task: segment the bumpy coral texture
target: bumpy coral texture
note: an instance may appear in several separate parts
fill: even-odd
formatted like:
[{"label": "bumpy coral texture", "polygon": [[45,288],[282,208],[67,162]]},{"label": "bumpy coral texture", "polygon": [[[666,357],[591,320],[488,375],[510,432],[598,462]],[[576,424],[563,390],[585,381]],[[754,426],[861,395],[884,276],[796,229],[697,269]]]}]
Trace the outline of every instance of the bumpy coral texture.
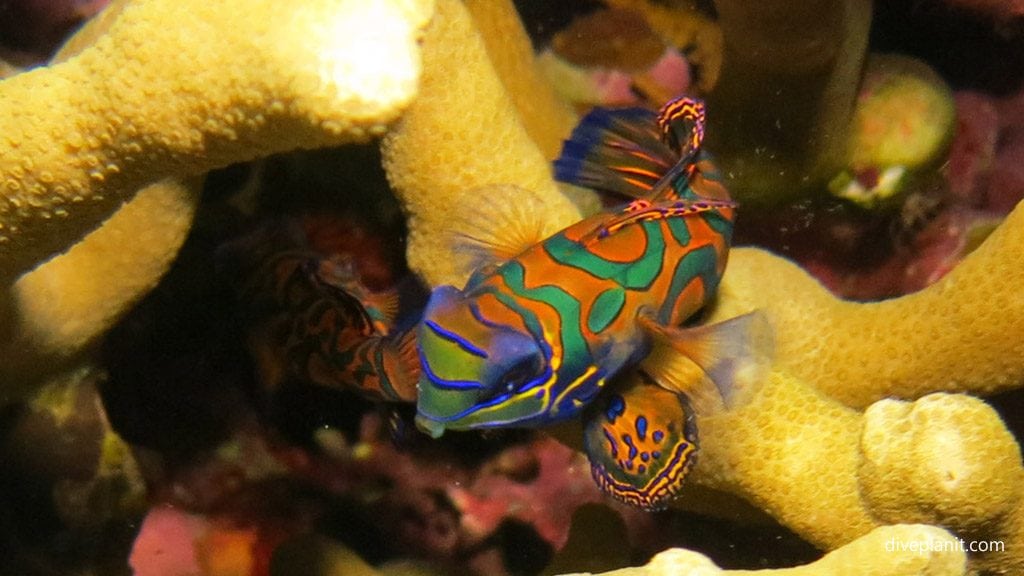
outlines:
[{"label": "bumpy coral texture", "polygon": [[197,175],[216,167],[280,151],[345,143],[381,132],[415,94],[419,70],[417,32],[430,14],[430,2],[325,0],[297,4],[255,0],[248,2],[178,2],[163,0],[139,0],[126,6],[103,37],[72,60],[11,77],[0,84],[0,96],[6,104],[0,118],[0,274],[13,276],[68,245],[98,223],[139,187],[169,176]]},{"label": "bumpy coral texture", "polygon": [[431,0],[322,1],[295,6],[272,2],[210,2],[193,4],[152,0],[114,2],[63,47],[52,65],[0,82],[4,109],[0,116],[0,277],[7,283],[54,253],[66,249],[128,199],[129,203],[67,253],[44,264],[18,281],[0,316],[5,346],[1,353],[7,400],[20,395],[11,382],[27,386],[56,359],[71,357],[108,329],[126,308],[151,289],[169,265],[189,229],[198,194],[198,181],[164,180],[133,197],[138,189],[163,177],[198,175],[212,168],[278,151],[355,141],[382,130],[414,96],[419,70],[418,34],[433,9]]},{"label": "bumpy coral texture", "polygon": [[[445,239],[450,237],[452,216],[460,212],[462,197],[486,185],[514,183],[523,188],[522,194],[511,200],[525,211],[544,215],[545,233],[550,234],[581,217],[577,208],[557,190],[547,161],[516,114],[508,114],[514,107],[465,6],[454,0],[441,0],[424,39],[423,76],[419,95],[383,142],[384,164],[388,178],[409,214],[408,257],[410,267],[432,285],[465,283],[466,253],[455,253]],[[518,82],[518,89],[527,89],[527,82]]]},{"label": "bumpy coral texture", "polygon": [[781,258],[756,249],[733,249],[728,271],[722,285],[716,318],[725,318],[756,309],[763,310],[776,328],[776,363],[786,371],[848,405],[859,408],[886,397],[916,398],[935,391],[960,391],[985,394],[1020,386],[1024,379],[1024,308],[1024,215],[1024,206],[1018,206],[989,239],[939,282],[915,294],[876,303],[856,303],[837,300],[801,269]]},{"label": "bumpy coral texture", "polygon": [[[807,565],[786,569],[766,570],[762,572],[778,576],[796,576],[857,574],[863,576],[951,576],[967,574],[964,553],[955,548],[957,542],[948,532],[931,526],[907,524],[881,527]],[[657,555],[645,566],[604,572],[599,576],[666,576],[673,575],[705,576],[757,574],[763,571],[745,571],[722,570],[700,553],[682,549],[671,549]],[[889,551],[886,547],[890,541],[929,547],[926,551],[911,550]]]},{"label": "bumpy coral texture", "polygon": [[776,371],[748,403],[731,412],[699,421],[701,448],[699,464],[694,471],[694,482],[739,495],[764,510],[813,543],[826,548],[832,548],[877,526],[860,501],[856,471],[859,463],[858,442],[861,426],[861,414],[836,403],[808,386]]},{"label": "bumpy coral texture", "polygon": [[521,111],[521,119],[527,132],[548,160],[554,160],[560,152],[563,139],[576,125],[577,117],[569,106],[558,98],[550,84],[544,81],[534,60],[531,42],[520,22],[510,0],[467,0],[465,4],[483,41],[491,62],[514,104],[514,108]]},{"label": "bumpy coral texture", "polygon": [[[809,541],[825,549],[834,549],[882,524],[919,522],[944,526],[961,538],[1002,540],[1007,550],[972,556],[974,567],[1018,571],[1024,568],[1024,533],[1020,532],[1024,514],[1024,476],[1019,447],[997,413],[983,401],[963,394],[930,394],[914,402],[881,400],[863,413],[847,408],[806,384],[776,369],[744,405],[725,413],[701,419],[702,452],[693,476],[693,482],[735,494],[763,509]],[[685,496],[678,506],[688,506]]]},{"label": "bumpy coral texture", "polygon": [[6,378],[5,393],[17,398],[20,393],[14,386],[32,386],[32,376],[52,369],[54,363],[66,359],[85,347],[114,323],[129,306],[151,290],[169,267],[188,232],[198,200],[200,187],[196,181],[166,180],[144,188],[101,226],[70,249],[21,277],[10,290],[10,301],[17,311],[10,320],[8,336],[0,345],[1,373]]}]

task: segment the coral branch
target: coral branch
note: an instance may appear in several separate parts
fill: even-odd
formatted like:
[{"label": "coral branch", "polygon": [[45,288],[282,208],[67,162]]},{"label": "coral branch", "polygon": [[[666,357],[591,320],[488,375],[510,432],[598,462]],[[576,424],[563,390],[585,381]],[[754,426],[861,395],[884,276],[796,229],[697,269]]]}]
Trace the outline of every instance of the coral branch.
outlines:
[{"label": "coral branch", "polygon": [[764,510],[813,544],[830,549],[868,532],[879,524],[868,513],[860,499],[856,472],[860,461],[858,442],[861,430],[861,414],[840,405],[792,377],[776,372],[749,403],[725,414],[700,420],[701,452],[693,474],[696,483],[738,495]]},{"label": "coral branch", "polygon": [[72,60],[12,77],[0,83],[0,96],[5,104],[0,120],[0,274],[11,278],[74,242],[142,186],[167,177],[196,175],[230,163],[301,147],[309,148],[360,140],[383,131],[415,94],[419,71],[417,35],[430,14],[431,2],[326,0],[293,4],[268,0],[193,2],[139,0],[124,7],[105,35]]},{"label": "coral branch", "polygon": [[939,282],[915,294],[876,303],[852,303],[835,298],[799,268],[784,259],[755,248],[733,249],[720,292],[720,303],[714,318],[724,319],[756,309],[764,310],[776,329],[776,363],[795,376],[847,405],[860,408],[885,397],[916,398],[931,392],[948,391],[987,394],[1020,386],[1024,380],[1024,292],[1024,204],[1018,206],[985,242]]},{"label": "coral branch", "polygon": [[4,393],[16,397],[20,394],[13,385],[29,386],[41,372],[53,371],[56,365],[77,353],[109,329],[125,310],[153,288],[169,267],[189,231],[201,188],[197,180],[184,183],[168,180],[144,188],[100,227],[70,249],[21,277],[12,287],[10,301],[15,310],[8,320],[0,349],[0,374],[6,382]]},{"label": "coral branch", "polygon": [[408,258],[410,267],[431,284],[463,284],[465,277],[458,264],[469,255],[454,253],[442,239],[451,228],[451,217],[461,210],[460,197],[485,185],[514,183],[523,188],[516,198],[494,198],[496,202],[508,201],[545,216],[546,232],[550,234],[580,218],[579,211],[555,186],[547,161],[525,129],[503,85],[465,7],[455,0],[442,0],[437,3],[437,13],[426,33],[423,49],[423,79],[419,95],[383,142],[384,165],[391,183],[409,213]]},{"label": "coral branch", "polygon": [[530,40],[522,26],[511,0],[468,0],[465,4],[485,45],[489,57],[510,98],[519,112],[525,129],[548,160],[554,160],[561,151],[562,142],[576,125],[577,117],[565,102],[558,99],[551,85],[543,79],[536,65]]}]

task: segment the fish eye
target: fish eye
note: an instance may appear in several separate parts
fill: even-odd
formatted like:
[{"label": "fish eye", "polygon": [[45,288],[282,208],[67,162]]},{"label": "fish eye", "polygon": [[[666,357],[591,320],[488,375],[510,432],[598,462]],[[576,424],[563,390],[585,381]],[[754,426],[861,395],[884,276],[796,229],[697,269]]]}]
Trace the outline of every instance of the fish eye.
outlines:
[{"label": "fish eye", "polygon": [[537,374],[539,370],[539,366],[537,360],[531,357],[520,360],[510,367],[502,376],[496,387],[492,388],[491,393],[487,395],[487,400],[502,396],[509,396],[522,390]]}]

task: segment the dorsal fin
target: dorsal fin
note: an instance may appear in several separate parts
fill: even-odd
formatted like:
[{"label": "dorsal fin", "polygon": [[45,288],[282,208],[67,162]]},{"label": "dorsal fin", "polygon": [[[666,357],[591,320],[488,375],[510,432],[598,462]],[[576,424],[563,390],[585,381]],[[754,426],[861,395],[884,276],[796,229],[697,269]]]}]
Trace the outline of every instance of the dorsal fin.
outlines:
[{"label": "dorsal fin", "polygon": [[706,199],[693,200],[678,198],[670,200],[662,200],[655,202],[644,199],[636,199],[619,212],[609,217],[580,240],[585,243],[592,240],[603,238],[628,225],[646,221],[687,216],[700,213],[736,207],[736,203],[731,201]]},{"label": "dorsal fin", "polygon": [[705,116],[706,112],[704,103],[700,100],[686,96],[680,96],[666,103],[657,114],[657,123],[663,141],[674,150],[682,162],[688,164],[694,162],[699,151],[704,137]]},{"label": "dorsal fin", "polygon": [[555,162],[555,177],[559,180],[620,195],[655,200],[696,197],[689,189],[689,183],[694,172],[704,135],[705,107],[701,100],[682,95],[666,103],[657,114],[641,108],[610,109],[596,108],[586,115],[563,146],[562,154]]}]

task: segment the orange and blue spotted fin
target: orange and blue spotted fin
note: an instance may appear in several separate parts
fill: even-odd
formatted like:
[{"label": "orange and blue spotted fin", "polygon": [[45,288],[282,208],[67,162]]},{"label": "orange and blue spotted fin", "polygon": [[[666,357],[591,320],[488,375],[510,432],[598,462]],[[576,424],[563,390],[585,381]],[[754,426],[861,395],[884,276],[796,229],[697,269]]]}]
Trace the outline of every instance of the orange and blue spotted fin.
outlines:
[{"label": "orange and blue spotted fin", "polygon": [[[685,328],[662,326],[649,317],[641,317],[640,324],[656,339],[653,351],[642,363],[643,368],[661,387],[674,392],[688,395],[702,413],[716,411],[723,401],[725,407],[730,408],[743,404],[748,399],[754,387],[769,366],[773,353],[773,334],[771,326],[763,313],[755,311],[716,324]],[[710,380],[714,388],[707,385]]]},{"label": "orange and blue spotted fin", "polygon": [[[457,269],[468,277],[478,270],[489,269],[501,264],[540,242],[551,233],[542,217],[542,212],[530,203],[531,195],[524,193],[521,201],[495,201],[492,188],[484,187],[466,192],[458,201],[447,230],[441,231],[442,242],[448,246],[453,254],[462,258],[456,258]],[[515,195],[515,191],[501,190],[504,196]],[[501,188],[518,188],[510,184]]]},{"label": "orange and blue spotted fin", "polygon": [[671,168],[679,163],[680,155],[663,140],[659,130],[657,113],[641,108],[608,109],[599,107],[591,110],[580,122],[565,142],[560,156],[554,163],[556,180],[618,195],[636,198],[648,197],[653,188]]},{"label": "orange and blue spotted fin", "polygon": [[664,509],[680,490],[686,477],[696,461],[698,450],[697,419],[687,396],[664,389],[642,370],[634,369],[618,378],[613,388],[589,406],[584,414],[584,446],[591,464],[592,476],[602,491],[616,499],[646,510]]}]

